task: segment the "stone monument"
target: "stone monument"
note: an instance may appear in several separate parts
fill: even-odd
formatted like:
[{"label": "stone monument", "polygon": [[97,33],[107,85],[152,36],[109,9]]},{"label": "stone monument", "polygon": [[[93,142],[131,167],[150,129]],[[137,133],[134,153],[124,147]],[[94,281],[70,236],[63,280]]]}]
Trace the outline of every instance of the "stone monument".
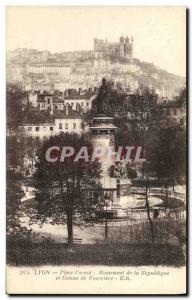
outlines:
[{"label": "stone monument", "polygon": [[[92,125],[90,128],[92,138],[92,142],[94,146],[101,146],[106,149],[110,148],[112,152],[115,152],[115,142],[114,138],[116,130],[118,129],[114,124],[114,118],[106,115],[107,114],[103,111],[106,110],[106,103],[108,103],[108,94],[109,92],[107,82],[103,78],[101,87],[100,87],[98,95],[96,99],[96,108],[97,112],[95,116],[93,117],[92,121]],[[101,181],[105,196],[109,199],[110,204],[108,210],[109,212],[113,211],[114,216],[117,216],[117,212],[120,208],[120,195],[124,194],[122,189],[123,187],[121,184],[122,180],[120,178],[110,177],[109,174],[109,169],[112,164],[115,163],[115,157],[111,156],[109,160],[108,157],[101,158],[100,161],[102,169]],[[130,190],[130,180],[126,180],[124,178],[123,183],[125,187],[125,180],[127,184],[128,182],[128,187]]]}]

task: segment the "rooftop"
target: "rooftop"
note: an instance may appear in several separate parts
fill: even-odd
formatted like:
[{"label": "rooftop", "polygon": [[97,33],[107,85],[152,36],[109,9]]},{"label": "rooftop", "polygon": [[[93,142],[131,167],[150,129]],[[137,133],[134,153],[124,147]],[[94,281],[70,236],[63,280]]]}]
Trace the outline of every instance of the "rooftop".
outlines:
[{"label": "rooftop", "polygon": [[91,100],[89,99],[94,95],[91,93],[87,93],[85,94],[74,94],[66,96],[65,97],[64,99],[67,100],[75,100],[76,98],[76,100],[80,99],[84,99],[89,100],[87,99]]},{"label": "rooftop", "polygon": [[54,113],[52,117],[55,119],[82,119],[82,115],[79,111],[73,110],[68,110],[68,114],[66,114],[66,111],[60,110],[56,110],[58,111],[54,111]]}]

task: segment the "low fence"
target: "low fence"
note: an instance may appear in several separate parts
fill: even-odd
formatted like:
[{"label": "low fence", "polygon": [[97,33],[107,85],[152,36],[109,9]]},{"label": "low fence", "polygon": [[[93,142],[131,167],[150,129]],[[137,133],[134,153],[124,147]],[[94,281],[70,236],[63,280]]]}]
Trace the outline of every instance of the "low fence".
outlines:
[{"label": "low fence", "polygon": [[[179,192],[173,191],[163,188],[149,188],[148,191],[148,195],[152,196],[155,195],[161,196],[165,196],[178,199],[179,200],[181,200],[186,206],[186,194]],[[131,190],[132,193],[136,193],[136,194],[140,193],[144,194],[146,192],[146,188],[132,187]]]},{"label": "low fence", "polygon": [[[147,209],[127,209],[126,211],[127,217],[119,219],[108,219],[108,224],[110,227],[117,226],[125,226],[129,225],[138,224],[145,222],[148,222],[148,213]],[[151,219],[153,222],[157,222],[159,220],[170,220],[170,219],[174,220],[178,220],[184,222],[186,219],[186,211],[183,207],[179,207],[179,208],[172,209],[166,208],[150,209],[149,211]]]},{"label": "low fence", "polygon": [[184,203],[186,200],[186,194],[179,192],[173,191],[166,189],[151,188],[150,190],[149,188],[149,194],[159,194],[175,198],[182,200]]},{"label": "low fence", "polygon": [[[152,241],[152,236],[151,225],[149,221],[147,209],[128,209],[127,212],[127,218],[114,222],[108,221],[108,240],[112,242],[133,243],[147,243]],[[153,238],[154,242],[161,243],[172,243],[177,245],[179,243],[183,243],[186,237],[186,211],[184,207],[178,207],[180,208],[168,209],[169,208],[150,209],[149,211],[151,218],[153,230]],[[153,213],[158,210],[158,215]]]},{"label": "low fence", "polygon": [[[122,243],[142,243],[140,244],[152,242],[152,236],[151,227],[149,222],[141,222],[139,223],[133,223],[129,225],[122,224],[118,226],[108,227],[108,241]],[[180,218],[176,219],[168,218],[170,219],[158,219],[155,221],[153,221],[153,242],[158,243],[166,243],[178,245],[176,244],[181,243],[185,240],[186,234],[185,236],[186,230],[186,224],[185,219]]]}]

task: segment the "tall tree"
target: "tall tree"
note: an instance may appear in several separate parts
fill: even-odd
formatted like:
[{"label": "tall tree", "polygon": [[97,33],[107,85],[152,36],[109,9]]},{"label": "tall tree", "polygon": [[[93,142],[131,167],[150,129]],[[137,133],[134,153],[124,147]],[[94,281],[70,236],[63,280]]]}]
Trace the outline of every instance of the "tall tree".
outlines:
[{"label": "tall tree", "polygon": [[6,90],[6,99],[7,119],[7,126],[10,131],[18,128],[18,126],[22,124],[23,115],[22,106],[23,100],[26,99],[26,92],[23,91],[19,86],[15,85],[8,84]]},{"label": "tall tree", "polygon": [[23,206],[21,204],[21,198],[22,198],[24,194],[21,188],[21,181],[22,179],[20,175],[16,174],[12,171],[8,171],[7,173],[7,177],[6,204],[6,226],[7,240],[8,242],[31,241],[34,236],[31,229],[28,229],[25,225],[24,227],[19,219],[25,215],[25,210]]},{"label": "tall tree", "polygon": [[186,135],[184,130],[164,129],[156,131],[156,135],[153,140],[149,144],[147,158],[150,162],[151,170],[156,172],[158,179],[166,179],[168,184],[172,184],[174,188],[175,183],[179,183],[183,177],[184,179],[186,175]]},{"label": "tall tree", "polygon": [[6,145],[6,150],[7,156],[6,154],[7,164],[7,168],[15,170],[19,167],[21,172],[23,165],[23,160],[25,155],[24,150],[23,144],[18,141],[18,137],[15,135],[9,135],[11,136],[7,136]]},{"label": "tall tree", "polygon": [[[67,224],[68,238],[68,243],[70,246],[73,242],[73,225],[82,221],[89,222],[94,220],[96,210],[102,203],[102,191],[100,181],[101,165],[97,162],[88,162],[83,159],[81,159],[75,162],[73,156],[61,162],[60,159],[61,152],[64,146],[74,147],[75,151],[79,151],[83,147],[90,147],[89,139],[85,136],[80,136],[73,134],[62,133],[58,136],[55,136],[44,142],[39,155],[35,177],[36,182],[35,186],[37,190],[36,195],[37,204],[34,216],[31,216],[42,223],[47,222],[51,222],[54,224]],[[55,146],[59,147],[59,151],[52,152],[52,154],[56,160],[55,162],[48,162],[45,156],[47,151],[51,146]]]},{"label": "tall tree", "polygon": [[8,236],[12,234],[14,230],[16,230],[20,223],[19,221],[19,217],[18,213],[17,213],[20,202],[20,200],[22,197],[22,193],[21,189],[19,185],[19,182],[16,175],[12,171],[8,171],[10,172],[7,172],[7,202],[6,200],[7,208],[6,214],[7,218],[7,234]]},{"label": "tall tree", "polygon": [[24,135],[13,135],[7,136],[7,142],[6,146],[7,154],[7,167],[11,169],[16,170],[19,166],[20,171],[22,171],[24,167],[24,158],[26,155],[29,160],[30,159],[32,170],[34,166],[36,161],[36,154],[40,148],[42,143],[40,142],[38,138],[29,137]]},{"label": "tall tree", "polygon": [[181,89],[178,94],[175,98],[176,99],[174,99],[179,107],[185,107],[186,105],[187,94],[186,91],[186,87],[185,87]]}]

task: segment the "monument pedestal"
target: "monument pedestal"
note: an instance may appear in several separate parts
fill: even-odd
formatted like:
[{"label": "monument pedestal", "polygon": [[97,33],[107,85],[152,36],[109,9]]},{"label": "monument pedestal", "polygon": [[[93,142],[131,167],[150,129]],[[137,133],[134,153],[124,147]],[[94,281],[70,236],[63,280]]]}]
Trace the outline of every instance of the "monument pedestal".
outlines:
[{"label": "monument pedestal", "polygon": [[[101,146],[107,150],[109,149],[109,146],[113,152],[115,150],[114,135],[117,128],[113,123],[114,123],[114,119],[113,117],[109,117],[102,113],[103,114],[98,114],[94,117],[92,121],[92,125],[90,129],[92,136],[92,142],[94,146],[94,147],[99,146]],[[112,203],[116,202],[117,196],[117,179],[115,178],[111,178],[109,175],[109,168],[113,162],[112,158],[108,159],[108,157],[103,157],[105,158],[100,159],[102,170],[101,179],[101,183],[105,194]]]},{"label": "monument pedestal", "polygon": [[[120,202],[120,198],[124,196],[128,196],[130,193],[131,181],[128,179],[121,179],[109,176],[109,169],[111,165],[115,163],[115,156],[111,156],[110,159],[103,157],[99,159],[102,168],[101,181],[102,186],[104,191],[104,195],[106,199],[106,207],[106,211],[115,218],[118,218],[118,215],[123,213]],[[104,114],[97,114],[93,119],[92,125],[90,129],[92,136],[92,142],[94,147],[98,146],[102,146],[107,150],[110,146],[110,151],[115,152],[115,146],[114,137],[117,127],[113,124],[114,120],[112,117],[109,117]]]}]

